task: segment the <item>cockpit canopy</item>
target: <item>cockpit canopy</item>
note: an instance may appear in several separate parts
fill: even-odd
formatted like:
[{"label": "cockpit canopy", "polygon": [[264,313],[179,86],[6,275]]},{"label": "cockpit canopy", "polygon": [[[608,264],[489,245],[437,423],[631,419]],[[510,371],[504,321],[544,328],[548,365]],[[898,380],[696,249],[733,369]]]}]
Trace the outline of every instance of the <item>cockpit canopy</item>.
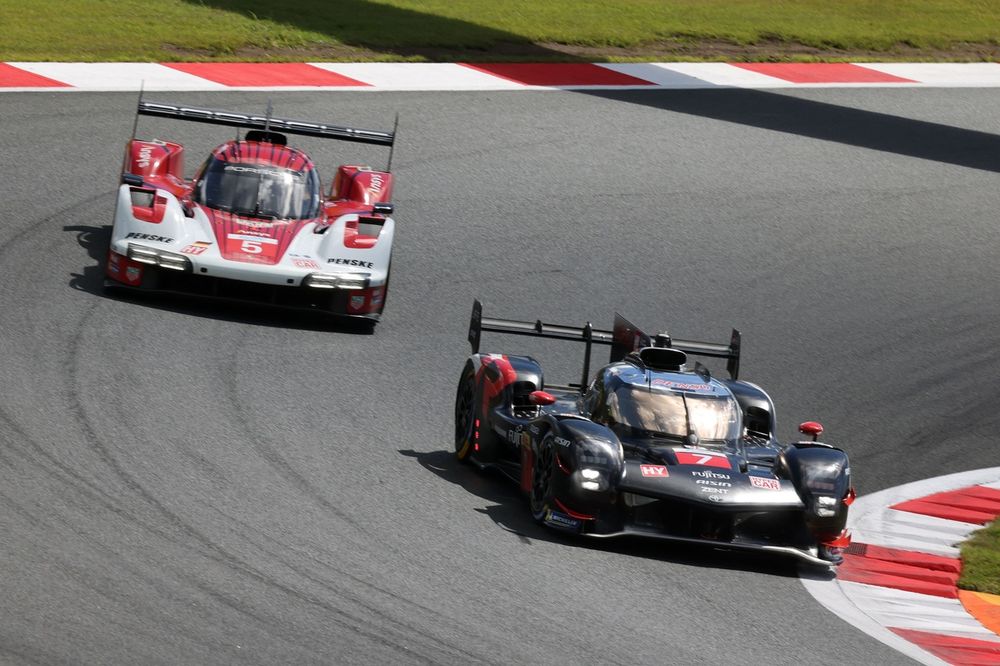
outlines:
[{"label": "cockpit canopy", "polygon": [[[321,186],[316,170],[304,157],[287,161],[300,169],[284,167],[262,161],[247,161],[235,150],[215,153],[204,166],[195,184],[193,200],[210,208],[243,216],[273,219],[310,219],[318,216],[321,202]],[[298,153],[289,148],[275,147],[274,151]]]},{"label": "cockpit canopy", "polygon": [[671,375],[672,379],[648,379],[643,371],[628,368],[621,372],[614,372],[606,376],[607,380],[602,387],[594,386],[602,395],[596,400],[594,417],[625,437],[649,437],[664,436],[688,442],[690,434],[696,435],[699,444],[733,445],[742,434],[742,410],[733,395],[723,386],[712,380],[703,381],[696,375]]},{"label": "cockpit canopy", "polygon": [[613,425],[620,425],[637,431],[683,438],[694,433],[700,442],[722,442],[736,440],[740,435],[741,422],[739,405],[731,395],[707,396],[694,394],[653,391],[644,386],[624,385],[608,394],[608,413]]}]

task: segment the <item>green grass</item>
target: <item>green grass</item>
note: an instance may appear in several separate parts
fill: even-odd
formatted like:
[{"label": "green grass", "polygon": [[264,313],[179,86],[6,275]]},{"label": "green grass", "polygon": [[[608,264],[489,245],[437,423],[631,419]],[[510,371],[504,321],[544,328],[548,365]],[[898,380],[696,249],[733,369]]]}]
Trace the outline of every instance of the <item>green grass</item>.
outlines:
[{"label": "green grass", "polygon": [[974,533],[972,537],[961,545],[961,556],[963,568],[958,586],[963,589],[1000,595],[1000,519]]},{"label": "green grass", "polygon": [[[0,0],[0,61],[62,60],[95,61],[230,60],[430,60],[439,59],[522,60],[642,58],[645,53],[667,60],[673,47],[680,49],[678,59],[726,57],[700,44],[729,44],[761,49],[761,59],[767,59],[773,45],[799,44],[820,49],[891,54],[902,47],[939,52],[956,51],[974,60],[978,51],[967,44],[990,48],[1000,44],[1000,4],[995,0],[639,0],[296,0],[289,2],[263,0]],[[577,53],[553,45],[568,45],[585,50]]]}]

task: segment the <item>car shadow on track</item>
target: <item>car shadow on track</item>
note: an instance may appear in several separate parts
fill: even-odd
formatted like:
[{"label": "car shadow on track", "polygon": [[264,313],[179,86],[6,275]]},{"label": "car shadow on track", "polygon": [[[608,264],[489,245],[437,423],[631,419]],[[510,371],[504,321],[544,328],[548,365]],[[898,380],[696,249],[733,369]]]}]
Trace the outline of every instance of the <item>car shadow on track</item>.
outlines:
[{"label": "car shadow on track", "polygon": [[986,132],[845,106],[764,90],[719,88],[715,89],[648,90],[588,90],[582,94],[609,100],[695,116],[874,150],[988,171],[1000,172],[1000,136]]},{"label": "car shadow on track", "polygon": [[[522,544],[529,546],[535,541],[554,543],[574,548],[580,548],[691,566],[747,571],[785,577],[797,577],[799,573],[799,562],[789,557],[746,551],[737,551],[629,537],[611,540],[588,539],[551,530],[535,523],[528,510],[527,501],[511,481],[498,472],[490,470],[480,471],[459,462],[451,451],[418,452],[411,449],[398,451],[401,455],[413,459],[427,470],[444,480],[459,486],[491,504],[475,511],[486,515],[502,529],[518,537]],[[833,577],[827,572],[817,568],[813,575],[821,580]]]},{"label": "car shadow on track", "polygon": [[72,273],[69,287],[103,298],[129,303],[148,308],[192,316],[259,326],[326,332],[371,335],[375,329],[369,321],[341,318],[322,312],[290,311],[261,305],[215,300],[171,294],[145,293],[133,290],[105,288],[104,264],[111,236],[111,226],[68,225],[63,227],[64,231],[76,234],[78,244],[86,250],[93,263],[84,267],[81,273]]}]

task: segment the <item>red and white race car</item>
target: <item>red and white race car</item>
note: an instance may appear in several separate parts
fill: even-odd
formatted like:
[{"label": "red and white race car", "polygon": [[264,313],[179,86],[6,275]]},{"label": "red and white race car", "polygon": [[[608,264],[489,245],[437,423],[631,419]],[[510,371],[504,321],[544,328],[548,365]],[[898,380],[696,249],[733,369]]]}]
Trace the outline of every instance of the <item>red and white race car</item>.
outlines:
[{"label": "red and white race car", "polygon": [[364,130],[264,116],[140,101],[137,114],[247,128],[245,137],[218,145],[190,181],[183,177],[183,146],[168,141],[131,139],[127,145],[106,269],[106,285],[262,303],[281,307],[316,310],[377,322],[385,305],[394,232],[391,173],[357,165],[340,165],[326,197],[315,165],[305,152],[287,145],[287,133],[390,146],[394,144],[395,133]]}]

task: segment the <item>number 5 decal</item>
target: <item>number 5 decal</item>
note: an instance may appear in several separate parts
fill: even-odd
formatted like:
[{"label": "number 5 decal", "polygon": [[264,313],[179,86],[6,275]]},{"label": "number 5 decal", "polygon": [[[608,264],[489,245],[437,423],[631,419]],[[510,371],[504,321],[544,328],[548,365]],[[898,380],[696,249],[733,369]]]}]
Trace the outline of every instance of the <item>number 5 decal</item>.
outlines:
[{"label": "number 5 decal", "polygon": [[259,254],[263,252],[262,244],[260,241],[244,240],[241,245],[241,249],[244,253],[251,254]]}]

